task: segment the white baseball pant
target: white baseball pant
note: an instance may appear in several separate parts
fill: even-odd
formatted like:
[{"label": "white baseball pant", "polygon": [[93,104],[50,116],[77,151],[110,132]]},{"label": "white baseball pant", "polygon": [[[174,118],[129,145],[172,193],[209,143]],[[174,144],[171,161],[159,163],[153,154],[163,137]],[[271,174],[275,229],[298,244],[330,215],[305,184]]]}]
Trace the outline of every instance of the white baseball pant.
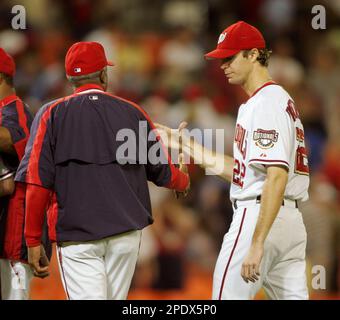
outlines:
[{"label": "white baseball pant", "polygon": [[137,230],[95,241],[81,242],[69,242],[59,243],[57,246],[58,263],[63,285],[68,299],[73,300],[119,300],[126,299],[134,272],[139,251],[142,230]]},{"label": "white baseball pant", "polygon": [[241,267],[250,247],[253,235],[259,214],[260,204],[255,200],[237,201],[237,207],[234,211],[233,220],[229,230],[224,238],[217,262],[215,267],[213,283],[213,300],[241,300],[252,299],[262,286],[270,299],[287,300],[303,300],[308,299],[308,291],[307,287],[305,253],[307,237],[301,213],[295,206],[295,201],[284,200],[285,204],[281,208],[265,241],[263,258],[260,267],[260,278],[254,283],[250,282],[246,283],[241,276]]},{"label": "white baseball pant", "polygon": [[30,284],[33,277],[33,274],[29,265],[18,261],[13,261],[6,259],[0,259],[1,288],[1,298],[4,300],[28,300],[29,298]]}]

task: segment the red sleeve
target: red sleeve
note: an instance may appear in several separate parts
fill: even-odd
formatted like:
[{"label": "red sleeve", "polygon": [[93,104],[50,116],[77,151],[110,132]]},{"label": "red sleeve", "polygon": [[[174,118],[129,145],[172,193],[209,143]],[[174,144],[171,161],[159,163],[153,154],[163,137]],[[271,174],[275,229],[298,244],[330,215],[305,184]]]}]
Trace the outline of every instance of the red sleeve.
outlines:
[{"label": "red sleeve", "polygon": [[45,211],[49,201],[50,197],[50,190],[33,184],[28,184],[26,191],[26,201],[25,224],[25,228],[24,232],[27,246],[31,247],[40,245],[43,231],[43,227]]},{"label": "red sleeve", "polygon": [[21,160],[24,154],[25,148],[29,135],[29,128],[33,119],[31,114],[26,110],[23,103],[20,99],[17,99],[4,106],[1,110],[1,115],[0,120],[1,126],[6,128],[9,132],[15,149],[19,160]]},{"label": "red sleeve", "polygon": [[188,187],[189,181],[189,176],[181,171],[172,164],[171,164],[173,168],[171,171],[172,174],[171,179],[171,180],[165,187],[179,191],[183,191]]}]

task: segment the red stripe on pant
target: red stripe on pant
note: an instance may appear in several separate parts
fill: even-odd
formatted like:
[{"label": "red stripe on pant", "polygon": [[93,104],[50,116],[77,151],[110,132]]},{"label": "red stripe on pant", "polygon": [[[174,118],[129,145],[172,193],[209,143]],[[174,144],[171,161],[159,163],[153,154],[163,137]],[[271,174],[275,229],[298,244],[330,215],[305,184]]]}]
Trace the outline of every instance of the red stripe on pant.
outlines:
[{"label": "red stripe on pant", "polygon": [[228,269],[236,247],[238,242],[239,237],[241,233],[243,225],[246,212],[247,208],[245,208],[243,212],[243,214],[237,237],[234,244],[226,266],[222,280],[222,283],[220,288],[219,299],[217,300],[221,300],[221,298],[225,281]]},{"label": "red stripe on pant", "polygon": [[63,267],[62,262],[62,258],[61,247],[58,246],[57,249],[58,247],[58,253],[60,254],[58,254],[60,266],[61,271],[65,286],[66,296],[67,294],[67,299],[70,300],[69,294],[68,292],[66,280]]}]

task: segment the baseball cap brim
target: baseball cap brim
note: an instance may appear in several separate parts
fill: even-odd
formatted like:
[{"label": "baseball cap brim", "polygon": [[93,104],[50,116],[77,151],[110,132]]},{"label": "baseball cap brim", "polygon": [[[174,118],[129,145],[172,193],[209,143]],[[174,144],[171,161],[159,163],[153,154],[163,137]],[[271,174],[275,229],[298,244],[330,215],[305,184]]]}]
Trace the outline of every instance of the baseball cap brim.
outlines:
[{"label": "baseball cap brim", "polygon": [[236,54],[242,50],[240,49],[216,49],[212,51],[206,54],[205,53],[205,58],[209,60],[212,59],[222,59],[230,57]]}]

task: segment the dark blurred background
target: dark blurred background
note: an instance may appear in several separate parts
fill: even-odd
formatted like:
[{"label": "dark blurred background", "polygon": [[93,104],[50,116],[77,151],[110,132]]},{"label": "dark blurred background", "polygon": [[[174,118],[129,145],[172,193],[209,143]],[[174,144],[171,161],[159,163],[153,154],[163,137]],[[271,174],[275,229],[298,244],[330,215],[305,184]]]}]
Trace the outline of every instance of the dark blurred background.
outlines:
[{"label": "dark blurred background", "polygon": [[[72,93],[64,73],[64,57],[69,46],[78,40],[97,41],[103,44],[108,58],[116,64],[109,72],[110,84],[109,91],[138,103],[146,110],[154,121],[176,127],[183,120],[187,120],[192,128],[224,129],[226,154],[231,152],[235,120],[238,108],[247,98],[241,89],[227,84],[218,62],[203,60],[204,53],[214,48],[220,33],[229,25],[240,19],[253,24],[262,31],[267,41],[267,46],[273,50],[269,68],[274,79],[286,88],[295,101],[304,124],[311,171],[310,199],[302,208],[308,235],[308,271],[310,283],[315,275],[313,266],[324,265],[326,272],[326,289],[316,290],[310,287],[312,299],[340,298],[340,212],[339,208],[340,168],[340,0],[209,0],[186,1],[182,0],[95,0],[25,0],[0,0],[0,46],[13,55],[17,66],[15,81],[17,92],[35,113],[45,102]],[[129,299],[210,299],[214,266],[223,237],[230,224],[232,212],[228,197],[229,185],[215,176],[206,176],[196,165],[191,165],[192,191],[185,200],[176,201],[171,191],[150,186],[155,220],[154,225],[145,229],[139,260]],[[32,299],[65,299],[54,258],[51,276],[46,280],[33,280]],[[314,30],[310,22],[315,15],[311,11],[314,4],[324,5],[326,12],[326,30]],[[26,30],[12,30],[11,23],[13,18],[12,7],[19,4],[26,8]],[[265,298],[261,291],[256,298]]]}]

